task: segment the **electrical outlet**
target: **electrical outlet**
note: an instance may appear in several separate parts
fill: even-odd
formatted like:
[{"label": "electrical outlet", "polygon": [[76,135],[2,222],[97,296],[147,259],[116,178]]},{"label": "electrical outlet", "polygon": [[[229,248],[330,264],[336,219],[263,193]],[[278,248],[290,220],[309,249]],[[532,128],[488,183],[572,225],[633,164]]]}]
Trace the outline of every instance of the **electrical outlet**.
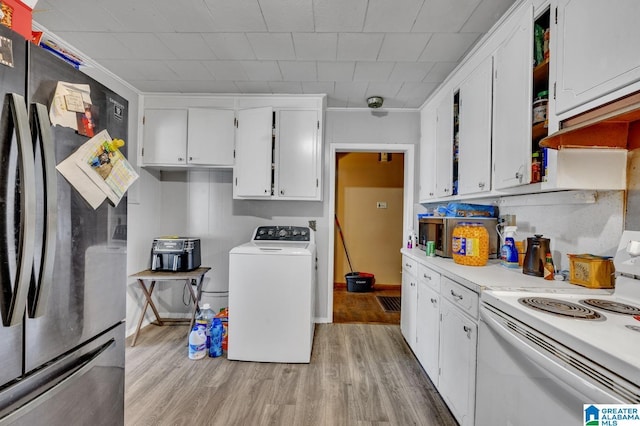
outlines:
[{"label": "electrical outlet", "polygon": [[377,203],[377,208],[380,209],[386,209],[387,207],[387,203],[385,202],[380,201],[378,202]]}]

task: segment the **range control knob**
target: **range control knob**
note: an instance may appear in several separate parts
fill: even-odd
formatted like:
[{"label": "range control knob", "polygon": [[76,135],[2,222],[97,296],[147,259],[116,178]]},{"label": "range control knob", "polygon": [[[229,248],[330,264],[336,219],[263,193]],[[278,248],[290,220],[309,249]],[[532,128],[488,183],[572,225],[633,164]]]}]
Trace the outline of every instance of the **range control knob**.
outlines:
[{"label": "range control knob", "polygon": [[268,235],[271,236],[275,235],[274,234],[274,231],[271,229],[268,230]]},{"label": "range control knob", "polygon": [[299,235],[300,232],[296,229],[294,229],[293,232],[293,236],[295,236]]},{"label": "range control knob", "polygon": [[281,237],[286,237],[287,235],[287,231],[285,229],[281,229],[278,234],[280,238]]}]

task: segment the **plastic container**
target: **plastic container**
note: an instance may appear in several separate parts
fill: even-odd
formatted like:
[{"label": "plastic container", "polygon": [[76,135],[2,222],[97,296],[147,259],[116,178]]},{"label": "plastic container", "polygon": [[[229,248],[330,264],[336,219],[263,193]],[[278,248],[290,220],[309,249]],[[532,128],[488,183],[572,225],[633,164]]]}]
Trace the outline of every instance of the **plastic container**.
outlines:
[{"label": "plastic container", "polygon": [[347,282],[347,290],[350,292],[368,292],[373,290],[373,286],[375,278],[374,274],[363,272],[352,272],[346,274],[345,278]]},{"label": "plastic container", "polygon": [[189,335],[189,344],[188,353],[189,359],[195,360],[204,358],[207,353],[206,341],[207,341],[204,329],[197,325],[195,325]]},{"label": "plastic container", "polygon": [[613,262],[610,257],[605,257],[588,254],[568,254],[570,262],[569,279],[571,283],[590,288],[615,288],[615,270]]},{"label": "plastic container", "polygon": [[202,306],[197,316],[195,321],[196,325],[200,327],[204,330],[206,338],[206,348],[208,349],[210,346],[210,339],[211,341],[210,331],[212,322],[215,316],[215,312],[211,309],[209,304],[205,302]]},{"label": "plastic container", "polygon": [[538,152],[532,153],[531,176],[531,183],[537,183],[541,181],[542,177],[542,165],[539,158],[541,154]]},{"label": "plastic container", "polygon": [[536,98],[533,103],[533,124],[534,124],[546,121],[547,117],[548,95],[548,91],[541,91]]},{"label": "plastic container", "polygon": [[485,266],[489,257],[489,234],[486,228],[481,224],[477,222],[460,222],[454,229],[452,233],[452,256],[455,263],[470,266]]},{"label": "plastic container", "polygon": [[227,351],[228,335],[228,308],[223,308],[225,309],[221,309],[216,315],[215,318],[219,318],[221,320],[223,328],[222,347],[223,351]]},{"label": "plastic container", "polygon": [[224,335],[222,322],[220,318],[214,318],[211,325],[210,332],[211,339],[208,353],[210,357],[218,357],[222,355],[223,351],[222,347],[223,333]]}]

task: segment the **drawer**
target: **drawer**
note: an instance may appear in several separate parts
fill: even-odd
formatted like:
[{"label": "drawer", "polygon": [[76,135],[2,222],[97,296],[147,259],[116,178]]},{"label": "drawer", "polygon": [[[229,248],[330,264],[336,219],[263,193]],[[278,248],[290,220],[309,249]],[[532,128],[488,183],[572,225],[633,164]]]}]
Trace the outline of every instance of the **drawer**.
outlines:
[{"label": "drawer", "polygon": [[465,312],[475,318],[478,316],[478,311],[479,297],[477,293],[465,287],[446,277],[441,277],[441,295]]},{"label": "drawer", "polygon": [[418,267],[417,265],[417,261],[406,256],[403,256],[403,265],[402,269],[404,274],[412,275],[413,276],[417,276],[417,271]]},{"label": "drawer", "polygon": [[422,264],[418,264],[418,281],[424,283],[439,293],[441,286],[441,275],[426,266]]}]

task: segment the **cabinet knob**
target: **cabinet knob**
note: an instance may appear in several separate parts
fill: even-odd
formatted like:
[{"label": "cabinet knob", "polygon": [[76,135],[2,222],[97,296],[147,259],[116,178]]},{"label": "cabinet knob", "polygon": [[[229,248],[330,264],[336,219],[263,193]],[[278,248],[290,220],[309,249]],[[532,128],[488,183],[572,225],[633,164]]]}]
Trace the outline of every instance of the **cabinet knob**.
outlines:
[{"label": "cabinet knob", "polygon": [[284,190],[281,189],[280,191],[280,195],[284,195],[285,194]]},{"label": "cabinet knob", "polygon": [[463,325],[463,329],[465,333],[466,333],[468,338],[472,337],[471,336],[471,331],[472,331],[471,327],[465,325],[464,327]]},{"label": "cabinet knob", "polygon": [[192,161],[193,159],[194,158],[190,156],[189,159],[189,161]]},{"label": "cabinet knob", "polygon": [[445,188],[444,190],[445,194],[447,192],[449,192],[449,188]]},{"label": "cabinet knob", "polygon": [[479,188],[481,189],[485,187],[485,183],[483,182],[479,182],[478,185]]},{"label": "cabinet knob", "polygon": [[434,194],[435,193],[431,192],[430,191],[429,196],[433,196]]},{"label": "cabinet knob", "polygon": [[430,298],[431,303],[435,305],[437,301],[435,298]]},{"label": "cabinet knob", "polygon": [[425,273],[424,275],[423,273],[423,277],[429,280],[433,279],[430,277],[432,276],[430,276]]},{"label": "cabinet knob", "polygon": [[185,160],[181,157],[178,157],[178,161],[181,162]]}]

